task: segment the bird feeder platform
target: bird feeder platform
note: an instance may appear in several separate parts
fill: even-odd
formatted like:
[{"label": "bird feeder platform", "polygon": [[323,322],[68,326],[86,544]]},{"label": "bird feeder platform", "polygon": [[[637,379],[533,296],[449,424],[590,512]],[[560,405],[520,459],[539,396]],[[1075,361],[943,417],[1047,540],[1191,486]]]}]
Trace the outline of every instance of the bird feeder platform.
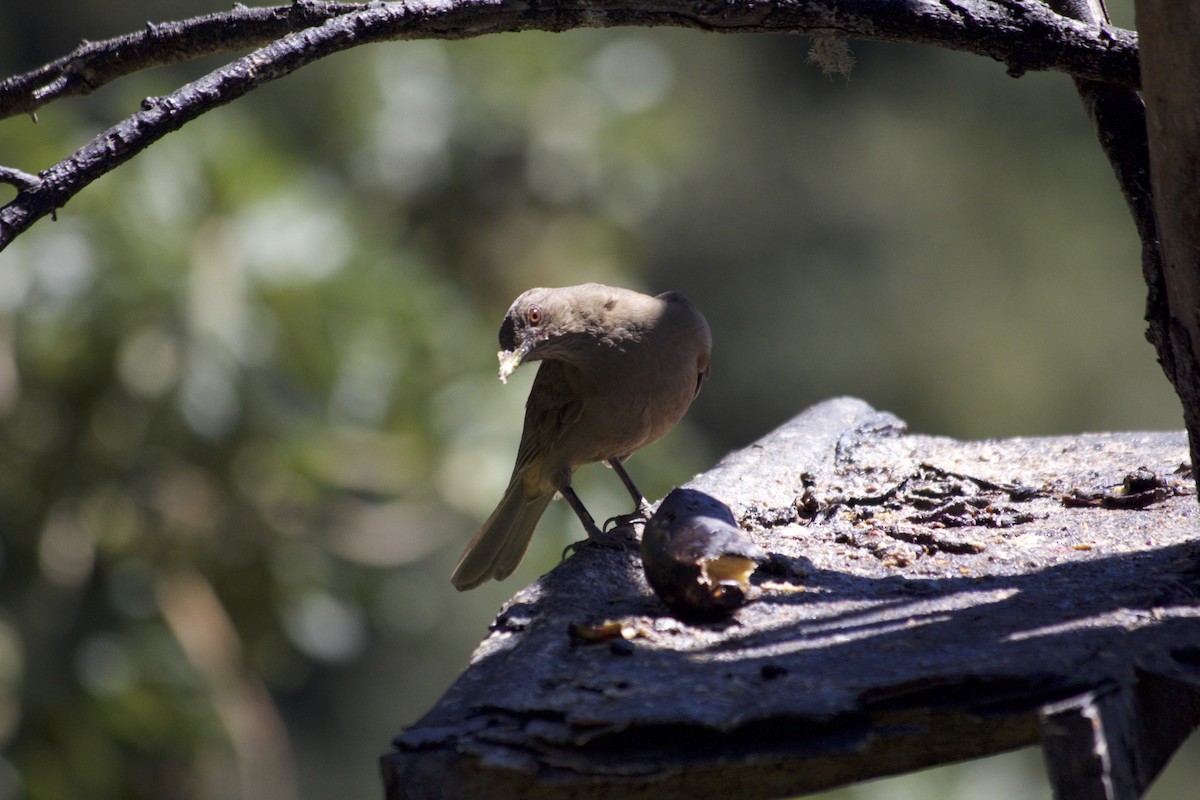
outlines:
[{"label": "bird feeder platform", "polygon": [[740,526],[770,557],[755,573],[749,602],[724,621],[697,625],[676,620],[647,585],[636,549],[584,548],[507,602],[461,677],[423,718],[399,735],[382,765],[388,798],[782,798],[1040,743],[1056,798],[1124,800],[1138,797],[1200,720],[1200,529],[1186,436],[1181,433],[1124,433],[966,442],[907,433],[901,420],[849,398],[817,405],[687,484],[730,505]]}]

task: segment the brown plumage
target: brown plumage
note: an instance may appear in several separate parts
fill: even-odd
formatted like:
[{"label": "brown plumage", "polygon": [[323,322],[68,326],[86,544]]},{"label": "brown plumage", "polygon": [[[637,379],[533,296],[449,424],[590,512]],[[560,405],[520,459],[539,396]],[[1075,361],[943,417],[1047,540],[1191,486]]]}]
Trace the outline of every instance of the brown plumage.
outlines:
[{"label": "brown plumage", "polygon": [[687,298],[673,291],[653,297],[630,290],[594,284],[530,290],[518,297],[506,314],[500,330],[500,377],[503,382],[523,362],[542,360],[527,401],[524,428],[510,484],[497,507],[464,551],[450,580],[459,591],[473,588],[488,580],[506,578],[522,561],[537,522],[555,493],[563,493],[591,537],[600,532],[569,484],[573,473],[581,465],[603,460],[616,470],[644,516],[649,507],[620,464],[630,454],[664,436],[686,412],[709,372],[711,335],[705,318]]}]

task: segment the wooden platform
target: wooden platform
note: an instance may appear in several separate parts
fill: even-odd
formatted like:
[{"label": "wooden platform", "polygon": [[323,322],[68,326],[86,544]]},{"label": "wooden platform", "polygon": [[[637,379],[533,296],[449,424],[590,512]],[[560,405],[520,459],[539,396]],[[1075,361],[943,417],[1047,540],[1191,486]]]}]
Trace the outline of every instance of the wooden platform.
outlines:
[{"label": "wooden platform", "polygon": [[[756,573],[753,600],[724,624],[697,626],[676,621],[648,589],[636,552],[587,547],[510,600],[458,681],[424,718],[400,735],[382,763],[388,798],[778,798],[1041,743],[1057,798],[1137,798],[1200,719],[1200,522],[1184,434],[1109,434],[972,442],[906,434],[903,422],[851,398],[818,405],[686,485],[722,499],[771,560]],[[610,620],[621,636],[584,644],[567,633],[572,623],[591,626]]]}]

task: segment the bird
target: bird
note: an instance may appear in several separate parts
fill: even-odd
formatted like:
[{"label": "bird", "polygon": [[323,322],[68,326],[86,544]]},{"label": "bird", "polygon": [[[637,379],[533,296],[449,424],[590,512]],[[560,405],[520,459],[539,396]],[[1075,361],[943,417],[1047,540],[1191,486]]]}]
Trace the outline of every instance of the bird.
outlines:
[{"label": "bird", "polygon": [[510,575],[523,559],[538,521],[555,495],[563,496],[578,516],[591,541],[603,535],[570,484],[577,467],[603,461],[615,471],[636,504],[634,514],[616,519],[649,518],[652,509],[622,465],[631,454],[666,435],[685,414],[710,372],[711,332],[704,315],[682,293],[670,292],[652,296],[628,289],[590,283],[565,287],[528,289],[511,304],[499,329],[499,378],[503,383],[524,363],[541,361],[526,403],[524,426],[510,482],[500,502],[464,550],[452,574],[451,583],[461,592]]}]

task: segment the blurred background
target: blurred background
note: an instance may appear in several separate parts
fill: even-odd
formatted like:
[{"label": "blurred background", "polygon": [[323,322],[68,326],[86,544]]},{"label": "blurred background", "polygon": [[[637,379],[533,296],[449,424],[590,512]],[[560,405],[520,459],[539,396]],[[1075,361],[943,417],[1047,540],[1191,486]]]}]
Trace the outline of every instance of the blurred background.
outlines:
[{"label": "blurred background", "polygon": [[[330,58],[197,120],[90,187],[0,256],[0,800],[89,798],[280,799],[381,796],[376,757],[452,683],[505,598],[552,566],[578,526],[566,508],[552,505],[523,567],[508,581],[458,595],[447,580],[457,556],[507,484],[532,371],[521,370],[507,387],[496,381],[496,328],[511,300],[526,287],[594,281],[689,295],[707,314],[715,339],[713,377],[680,428],[631,460],[631,472],[652,499],[824,398],[853,394],[906,419],[915,431],[967,438],[1183,427],[1178,404],[1143,335],[1144,289],[1134,228],[1068,77],[1034,73],[1016,81],[987,59],[913,46],[853,43],[853,73],[830,77],[808,62],[808,39],[629,29],[374,45]],[[51,1],[0,5],[0,74],[29,70],[87,40],[227,7],[199,0]],[[0,125],[0,162],[36,173],[139,107],[228,59],[210,60],[140,75]],[[838,798],[1048,798],[1036,750],[840,790]],[[598,519],[628,509],[620,484],[601,467],[581,470],[576,486]],[[1200,759],[1194,739],[1149,795],[1158,800],[1193,797]],[[1132,27],[1132,3],[1109,1],[1119,24]]]}]

